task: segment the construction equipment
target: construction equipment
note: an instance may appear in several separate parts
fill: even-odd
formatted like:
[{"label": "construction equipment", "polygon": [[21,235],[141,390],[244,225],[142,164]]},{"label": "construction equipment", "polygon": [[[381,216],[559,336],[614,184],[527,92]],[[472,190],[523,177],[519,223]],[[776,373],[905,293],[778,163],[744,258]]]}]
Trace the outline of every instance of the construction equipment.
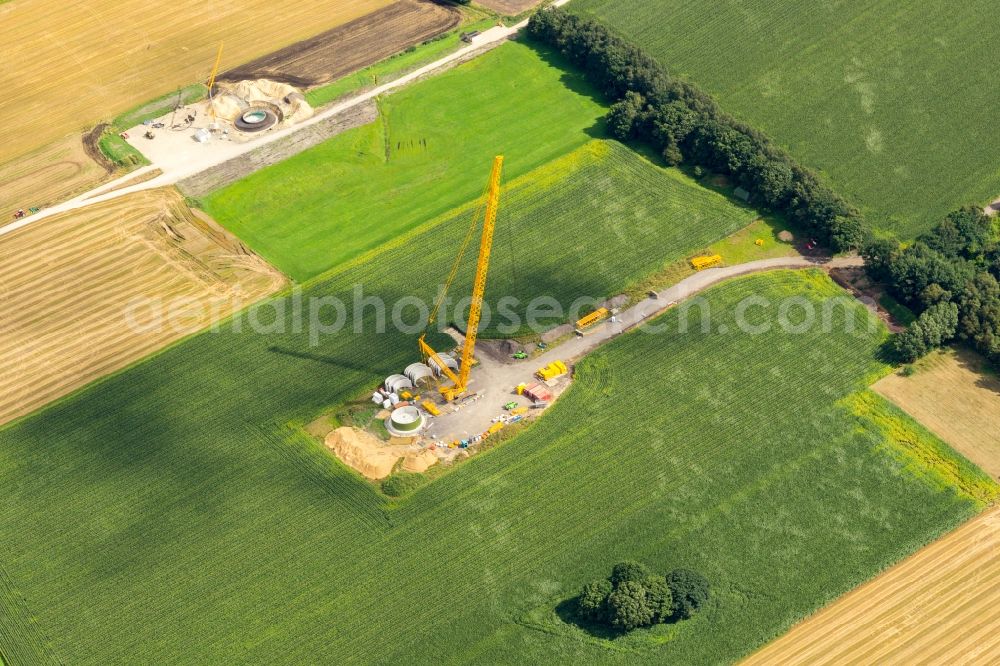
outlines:
[{"label": "construction equipment", "polygon": [[536,372],[536,376],[543,381],[548,381],[554,379],[567,373],[569,368],[561,361],[557,360],[540,369]]},{"label": "construction equipment", "polygon": [[[485,199],[485,207],[480,244],[466,333],[458,374],[452,371],[426,341],[427,330],[419,338],[418,345],[422,355],[426,360],[433,359],[444,375],[451,381],[452,385],[440,387],[440,392],[446,401],[451,402],[466,392],[477,337],[498,209],[503,156],[495,156]],[[478,225],[479,211],[477,210],[443,289],[440,292],[429,317],[427,329],[432,325],[448,290],[458,271],[462,257]]]},{"label": "construction equipment", "polygon": [[692,268],[699,271],[704,269],[716,266],[722,263],[722,259],[721,255],[716,254],[714,255],[700,256],[692,258],[690,261]]},{"label": "construction equipment", "polygon": [[432,402],[428,400],[424,400],[421,404],[425,411],[426,411],[433,416],[440,416],[441,412],[439,408]]},{"label": "construction equipment", "polygon": [[595,324],[609,316],[609,312],[606,308],[602,307],[576,321],[576,328],[580,330],[584,329]]}]

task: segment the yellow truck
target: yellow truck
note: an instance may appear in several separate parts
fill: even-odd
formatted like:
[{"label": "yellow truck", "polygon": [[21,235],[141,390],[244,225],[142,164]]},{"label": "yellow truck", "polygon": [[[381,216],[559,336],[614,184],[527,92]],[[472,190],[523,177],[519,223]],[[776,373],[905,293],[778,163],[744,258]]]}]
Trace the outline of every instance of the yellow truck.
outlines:
[{"label": "yellow truck", "polygon": [[700,256],[692,258],[690,261],[691,266],[696,270],[701,270],[719,265],[722,263],[722,259],[721,255],[716,254],[714,255]]},{"label": "yellow truck", "polygon": [[578,330],[582,330],[594,325],[595,324],[608,317],[610,313],[606,308],[602,307],[576,321],[576,327]]}]

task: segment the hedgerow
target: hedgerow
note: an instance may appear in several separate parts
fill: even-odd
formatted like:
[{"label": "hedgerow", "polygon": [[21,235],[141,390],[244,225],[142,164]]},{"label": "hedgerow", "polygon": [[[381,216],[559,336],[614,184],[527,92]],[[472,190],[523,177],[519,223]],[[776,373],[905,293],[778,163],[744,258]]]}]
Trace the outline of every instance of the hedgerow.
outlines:
[{"label": "hedgerow", "polygon": [[689,82],[671,76],[664,67],[638,47],[617,36],[600,23],[555,9],[536,13],[529,22],[527,33],[534,40],[554,47],[584,71],[593,84],[616,102],[607,117],[609,130],[619,140],[640,140],[653,146],[669,164],[690,163],[732,177],[738,185],[750,192],[754,203],[784,214],[798,227],[839,251],[860,248],[868,236],[867,227],[859,212],[810,171],[777,146],[761,132],[727,115],[709,95]]}]

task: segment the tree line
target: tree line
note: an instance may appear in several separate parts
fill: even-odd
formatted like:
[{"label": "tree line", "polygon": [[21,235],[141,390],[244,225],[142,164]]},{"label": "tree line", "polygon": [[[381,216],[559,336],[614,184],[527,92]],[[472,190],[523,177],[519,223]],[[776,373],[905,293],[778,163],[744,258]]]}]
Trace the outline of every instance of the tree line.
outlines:
[{"label": "tree line", "polygon": [[951,213],[930,231],[905,248],[895,239],[886,238],[871,240],[862,250],[868,276],[886,285],[892,295],[919,315],[915,322],[891,340],[891,349],[899,362],[911,362],[954,339],[966,343],[985,355],[995,366],[1000,367],[1000,250],[994,221],[979,208],[966,207]]},{"label": "tree line", "polygon": [[671,166],[683,162],[726,175],[750,193],[754,204],[783,214],[797,227],[837,251],[858,249],[868,240],[867,226],[858,211],[759,131],[727,115],[709,95],[692,84],[672,76],[656,60],[594,20],[579,17],[558,9],[534,13],[526,31],[533,40],[554,47],[585,73],[590,81],[614,102],[607,119],[610,134],[621,141],[640,140],[654,147]]},{"label": "tree line", "polygon": [[956,339],[969,343],[1000,367],[1000,258],[996,230],[981,209],[969,207],[956,211],[905,250],[896,240],[875,237],[860,213],[810,171],[773,143],[766,135],[724,113],[712,97],[691,83],[672,76],[657,60],[595,21],[554,9],[533,14],[526,31],[531,39],[553,47],[584,72],[590,81],[614,102],[606,119],[611,136],[623,141],[640,140],[655,148],[669,165],[687,164],[727,175],[751,194],[752,203],[782,214],[798,228],[837,251],[861,250],[871,277],[887,284],[890,292],[919,315],[916,321],[890,344],[898,361],[911,362],[937,347]]}]

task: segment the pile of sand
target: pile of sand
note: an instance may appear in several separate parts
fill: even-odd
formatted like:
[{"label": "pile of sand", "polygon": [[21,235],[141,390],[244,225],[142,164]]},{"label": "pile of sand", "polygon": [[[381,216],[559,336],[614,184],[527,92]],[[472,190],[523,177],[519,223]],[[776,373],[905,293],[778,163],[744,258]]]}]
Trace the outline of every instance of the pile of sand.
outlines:
[{"label": "pile of sand", "polygon": [[251,81],[247,80],[231,84],[221,84],[219,93],[213,97],[211,105],[216,117],[232,122],[250,107],[260,103],[269,103],[281,109],[285,123],[296,124],[313,116],[314,111],[299,90],[287,84],[262,79]]},{"label": "pile of sand", "polygon": [[409,472],[422,473],[439,461],[437,457],[431,450],[424,449],[414,454],[404,456],[402,470]]},{"label": "pile of sand", "polygon": [[235,96],[230,94],[221,94],[214,97],[211,102],[211,106],[215,117],[232,122],[246,110],[248,106]]},{"label": "pile of sand", "polygon": [[403,461],[402,469],[411,472],[423,472],[437,462],[437,457],[432,451],[409,445],[386,445],[368,432],[350,427],[340,427],[327,434],[324,441],[326,447],[335,453],[341,461],[367,478],[375,480],[383,479],[390,475],[399,461]]},{"label": "pile of sand", "polygon": [[259,79],[254,81],[244,80],[228,86],[227,91],[242,99],[249,101],[267,101],[284,98],[294,93],[300,93],[297,89],[290,85],[265,79]]}]

